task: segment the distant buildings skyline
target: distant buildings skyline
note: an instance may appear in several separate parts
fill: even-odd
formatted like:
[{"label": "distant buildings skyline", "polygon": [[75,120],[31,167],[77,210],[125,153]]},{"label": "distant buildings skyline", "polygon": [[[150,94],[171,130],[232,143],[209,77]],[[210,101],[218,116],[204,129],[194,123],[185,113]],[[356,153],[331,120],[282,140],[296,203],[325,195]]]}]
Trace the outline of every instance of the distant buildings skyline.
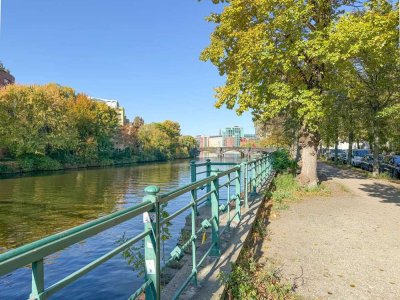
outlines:
[{"label": "distant buildings skyline", "polygon": [[239,126],[233,126],[227,127],[220,129],[219,135],[196,135],[196,139],[200,148],[213,147],[240,147],[242,142],[247,142],[253,140],[257,140],[257,136],[254,134],[245,134],[243,128]]}]

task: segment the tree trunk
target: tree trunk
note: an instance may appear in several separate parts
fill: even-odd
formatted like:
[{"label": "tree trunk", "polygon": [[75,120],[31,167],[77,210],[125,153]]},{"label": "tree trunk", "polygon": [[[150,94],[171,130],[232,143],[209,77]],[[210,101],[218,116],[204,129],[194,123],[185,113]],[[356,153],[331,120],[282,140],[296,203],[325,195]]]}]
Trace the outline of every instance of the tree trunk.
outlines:
[{"label": "tree trunk", "polygon": [[339,144],[338,138],[336,138],[335,145],[334,154],[334,158],[336,164],[338,161],[338,142]]},{"label": "tree trunk", "polygon": [[376,123],[375,125],[374,123],[373,128],[373,170],[373,175],[374,177],[379,175],[379,136]]},{"label": "tree trunk", "polygon": [[298,131],[296,130],[293,134],[292,144],[290,148],[290,152],[291,158],[297,162],[298,160],[298,154],[299,150],[298,139],[299,139],[298,135]]},{"label": "tree trunk", "polygon": [[348,151],[347,162],[349,166],[351,166],[352,150],[354,135],[353,131],[350,131],[348,136],[348,140],[349,144]]},{"label": "tree trunk", "polygon": [[303,127],[300,133],[300,137],[299,142],[301,148],[302,154],[302,166],[300,175],[298,177],[299,182],[303,185],[310,187],[314,187],[318,185],[317,168],[317,153],[319,141],[319,136],[317,133],[309,132]]}]

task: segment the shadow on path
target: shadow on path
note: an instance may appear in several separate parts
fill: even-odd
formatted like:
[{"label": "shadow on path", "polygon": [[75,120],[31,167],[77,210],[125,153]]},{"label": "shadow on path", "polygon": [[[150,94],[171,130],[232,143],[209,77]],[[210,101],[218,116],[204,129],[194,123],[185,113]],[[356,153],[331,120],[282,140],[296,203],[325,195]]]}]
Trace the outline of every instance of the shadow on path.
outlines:
[{"label": "shadow on path", "polygon": [[355,170],[345,170],[339,169],[329,165],[322,163],[318,163],[318,174],[321,181],[325,181],[335,179],[346,179],[346,185],[357,188],[361,191],[365,192],[370,197],[376,198],[379,202],[384,203],[393,203],[400,207],[400,190],[388,182],[389,183],[379,182],[369,178],[365,175],[360,173]]},{"label": "shadow on path", "polygon": [[365,175],[361,173],[354,170],[348,170],[340,169],[330,165],[322,163],[318,163],[318,175],[320,180],[323,181],[331,180],[335,178],[344,179],[367,179],[369,178]]},{"label": "shadow on path", "polygon": [[365,183],[361,184],[360,189],[361,190],[368,193],[368,196],[373,197],[379,199],[380,202],[385,203],[393,203],[397,205],[398,206],[400,206],[400,191],[396,188],[387,184],[384,184],[376,182],[368,182],[370,183]]}]

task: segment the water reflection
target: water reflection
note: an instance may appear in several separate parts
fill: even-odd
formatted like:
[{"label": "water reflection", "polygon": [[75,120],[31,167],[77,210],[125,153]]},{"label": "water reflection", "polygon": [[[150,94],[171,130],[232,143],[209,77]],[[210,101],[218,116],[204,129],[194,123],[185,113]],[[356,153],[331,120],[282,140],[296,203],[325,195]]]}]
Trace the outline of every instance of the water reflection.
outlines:
[{"label": "water reflection", "polygon": [[[158,185],[163,193],[174,189],[190,182],[190,166],[188,160],[173,162],[147,164],[127,167],[72,171],[43,176],[13,178],[0,180],[0,246],[5,250],[33,241],[54,233],[59,232],[142,201],[143,189],[148,185]],[[143,282],[143,277],[137,278],[138,271],[133,271],[122,256],[119,255],[90,272],[71,285],[56,293],[51,299],[127,299]],[[114,248],[123,236],[132,237],[143,231],[142,217],[140,216],[105,231],[97,235],[45,258],[45,281],[47,287]],[[23,268],[0,278],[0,299],[25,299],[29,296],[31,276],[29,269]],[[170,228],[171,236],[162,247],[167,258],[176,244],[185,221],[185,213],[173,220]],[[168,203],[166,210],[171,213],[186,205],[191,199],[190,192]],[[223,158],[224,161],[238,161],[237,155]],[[139,241],[138,246],[143,244]]]},{"label": "water reflection", "polygon": [[156,184],[163,188],[169,189],[179,185],[179,179],[182,171],[186,169],[187,162],[183,163],[177,163],[149,164],[131,167],[112,168],[74,171],[46,176],[25,177],[0,180],[0,251],[4,251],[80,224],[120,209],[131,203],[136,203],[141,201],[142,192],[144,187],[149,184]]}]

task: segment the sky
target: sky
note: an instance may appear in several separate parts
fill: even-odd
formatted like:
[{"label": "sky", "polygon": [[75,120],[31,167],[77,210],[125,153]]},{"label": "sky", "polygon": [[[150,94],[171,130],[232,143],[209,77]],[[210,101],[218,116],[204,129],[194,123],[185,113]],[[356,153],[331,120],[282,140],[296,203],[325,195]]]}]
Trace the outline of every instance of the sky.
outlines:
[{"label": "sky", "polygon": [[2,4],[2,14],[0,38],[0,59],[16,78],[16,82],[22,84],[43,84],[51,82],[72,87],[77,91],[99,98],[116,99],[125,109],[129,120],[138,115],[143,117],[146,123],[162,121],[167,119],[177,121],[181,124],[182,133],[194,135],[201,134],[213,135],[218,134],[220,128],[236,125],[244,127],[245,133],[255,133],[250,113],[238,117],[234,111],[223,108],[217,110],[214,106],[214,88],[223,84],[224,78],[219,76],[217,69],[211,63],[199,61],[200,52],[209,44],[209,37],[214,25],[206,22],[204,17],[221,8],[212,4],[210,0],[155,0],[151,1],[135,0],[34,0],[0,0]]}]

